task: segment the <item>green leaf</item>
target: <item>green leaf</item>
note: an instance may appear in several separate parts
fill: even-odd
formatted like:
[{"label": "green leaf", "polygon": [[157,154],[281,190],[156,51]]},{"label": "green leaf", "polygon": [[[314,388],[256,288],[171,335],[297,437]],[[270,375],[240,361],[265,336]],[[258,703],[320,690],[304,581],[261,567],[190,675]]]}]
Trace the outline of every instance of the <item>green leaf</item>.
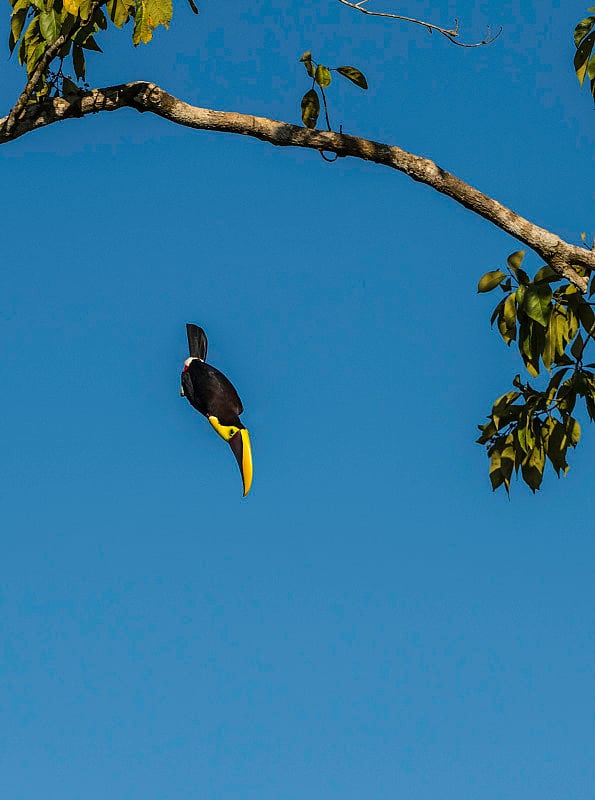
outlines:
[{"label": "green leaf", "polygon": [[131,0],[109,0],[106,6],[109,16],[112,21],[118,28],[122,28],[129,20],[131,12],[134,8],[134,2]]},{"label": "green leaf", "polygon": [[76,77],[80,80],[85,80],[86,72],[85,57],[82,48],[77,45],[73,45],[72,57],[74,70]]},{"label": "green leaf", "polygon": [[572,376],[563,382],[559,388],[556,396],[557,406],[560,412],[569,414],[573,411],[576,401],[577,392],[575,386],[575,382],[573,376]]},{"label": "green leaf", "polygon": [[545,282],[549,283],[556,282],[561,280],[561,276],[554,270],[548,265],[546,265],[539,269],[535,275],[533,281],[534,284],[537,284]]},{"label": "green leaf", "polygon": [[306,127],[312,129],[316,127],[316,125],[320,111],[320,103],[317,92],[313,89],[310,89],[303,97],[301,103],[302,121]]},{"label": "green leaf", "polygon": [[368,89],[368,85],[365,77],[361,71],[351,66],[342,66],[337,68],[337,72],[338,72],[364,90]]},{"label": "green leaf", "polygon": [[582,20],[576,27],[574,31],[574,38],[575,46],[578,48],[582,40],[588,35],[591,30],[595,25],[595,16],[589,16]]},{"label": "green leaf", "polygon": [[29,6],[27,1],[27,5],[15,6],[11,16],[11,35],[9,45],[10,52],[12,53],[21,35],[27,15]]},{"label": "green leaf", "polygon": [[574,340],[570,349],[571,355],[577,360],[581,358],[584,347],[584,342],[581,334],[579,333]]},{"label": "green leaf", "polygon": [[84,40],[80,42],[81,46],[85,49],[97,52],[103,52],[100,47],[95,40],[93,36],[87,36]]},{"label": "green leaf", "polygon": [[556,419],[550,416],[549,430],[549,434],[547,438],[546,454],[559,477],[561,471],[565,474],[568,469],[568,465],[566,461],[566,454],[568,446],[568,441],[564,426]]},{"label": "green leaf", "polygon": [[551,309],[552,290],[548,284],[541,284],[537,285],[530,285],[526,289],[522,305],[523,310],[529,317],[537,322],[544,327],[547,326]]},{"label": "green leaf", "polygon": [[551,403],[554,398],[562,380],[568,370],[568,367],[563,367],[555,372],[552,376],[548,384],[546,391],[546,397],[547,403]]},{"label": "green leaf", "polygon": [[577,306],[577,315],[582,326],[587,334],[595,334],[595,314],[591,306],[581,299]]},{"label": "green leaf", "polygon": [[312,59],[312,55],[311,51],[305,51],[302,55],[299,60],[301,62],[311,61]]},{"label": "green leaf", "polygon": [[511,293],[504,302],[503,310],[498,319],[498,327],[501,335],[508,346],[516,337],[516,312],[515,293]]},{"label": "green leaf", "polygon": [[509,267],[517,279],[521,284],[528,285],[530,280],[526,272],[520,268],[523,261],[525,253],[525,250],[519,250],[508,256],[507,261]]},{"label": "green leaf", "polygon": [[545,462],[545,455],[542,446],[536,446],[531,451],[527,458],[523,463],[521,468],[523,479],[530,488],[534,492],[540,488],[542,481]]},{"label": "green leaf", "polygon": [[78,97],[82,94],[82,91],[73,81],[66,77],[64,77],[62,83],[62,96],[67,99],[70,100],[74,99]]},{"label": "green leaf", "polygon": [[573,417],[569,416],[566,422],[566,433],[569,445],[575,448],[580,440],[581,432],[581,428],[579,422],[575,419]]},{"label": "green leaf", "polygon": [[39,16],[40,24],[40,31],[46,42],[51,43],[55,42],[58,37],[59,21],[55,12],[52,8],[50,11],[41,12]]},{"label": "green leaf", "polygon": [[578,81],[581,86],[583,85],[587,72],[589,60],[595,43],[595,31],[593,31],[582,41],[577,50],[574,57],[574,66]]},{"label": "green leaf", "polygon": [[136,0],[135,21],[133,33],[133,43],[136,47],[141,43],[147,43],[152,39],[154,30],[160,25],[164,26],[167,29],[171,20],[173,11],[172,4],[172,0]]},{"label": "green leaf", "polygon": [[490,321],[490,325],[493,325],[494,321],[502,314],[506,300],[502,299],[497,305],[494,310],[491,316]]},{"label": "green leaf", "polygon": [[498,269],[498,270],[489,271],[482,276],[478,283],[478,287],[477,289],[478,293],[483,293],[491,291],[499,285],[506,277],[505,273]]},{"label": "green leaf", "polygon": [[320,64],[316,67],[315,76],[315,80],[318,85],[323,89],[330,85],[332,78],[330,70],[325,66]]},{"label": "green leaf", "polygon": [[520,393],[516,391],[510,391],[500,397],[494,402],[492,410],[491,417],[496,428],[499,429],[503,426],[499,423],[509,424],[508,423],[512,417],[516,418],[519,412],[516,410],[510,413],[512,403],[520,396]]}]

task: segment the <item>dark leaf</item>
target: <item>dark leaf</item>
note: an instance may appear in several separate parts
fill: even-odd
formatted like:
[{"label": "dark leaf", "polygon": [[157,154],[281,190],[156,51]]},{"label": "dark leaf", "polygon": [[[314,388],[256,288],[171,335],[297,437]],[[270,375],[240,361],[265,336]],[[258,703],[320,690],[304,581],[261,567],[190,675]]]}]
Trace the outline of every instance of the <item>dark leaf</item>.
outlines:
[{"label": "dark leaf", "polygon": [[546,265],[538,270],[534,277],[533,282],[535,284],[537,284],[545,282],[549,283],[554,282],[561,280],[561,276],[556,272],[548,265]]},{"label": "dark leaf", "polygon": [[320,102],[317,93],[313,88],[306,93],[302,99],[301,104],[302,120],[305,126],[311,129],[315,128],[320,111]]},{"label": "dark leaf", "polygon": [[588,35],[591,30],[595,25],[595,16],[589,16],[581,21],[576,27],[574,31],[574,38],[575,46],[578,48],[582,40]]},{"label": "dark leaf", "polygon": [[584,342],[581,334],[579,333],[574,340],[570,349],[571,355],[577,360],[581,358],[584,347]]},{"label": "dark leaf", "polygon": [[588,65],[595,41],[595,30],[583,39],[576,52],[574,58],[574,65],[576,74],[580,84],[582,86],[587,73]]},{"label": "dark leaf", "polygon": [[368,85],[365,77],[361,71],[351,66],[342,66],[337,68],[337,71],[342,75],[363,89],[367,89]]},{"label": "dark leaf", "polygon": [[81,47],[77,45],[73,45],[72,57],[74,70],[76,77],[80,80],[85,80],[86,69],[85,64],[85,59],[83,51]]},{"label": "dark leaf", "polygon": [[540,488],[542,480],[545,461],[545,457],[544,452],[541,446],[537,446],[532,449],[527,458],[523,463],[521,467],[523,479],[530,488],[534,492]]}]

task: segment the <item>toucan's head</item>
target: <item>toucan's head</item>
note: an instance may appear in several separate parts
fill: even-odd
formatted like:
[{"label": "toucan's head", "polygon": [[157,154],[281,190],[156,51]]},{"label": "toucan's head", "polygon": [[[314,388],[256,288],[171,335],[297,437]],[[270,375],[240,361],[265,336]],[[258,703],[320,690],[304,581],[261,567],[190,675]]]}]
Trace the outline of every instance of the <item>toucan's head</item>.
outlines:
[{"label": "toucan's head", "polygon": [[183,372],[186,372],[193,361],[199,360],[201,360],[195,357],[190,357],[186,359],[184,363]]},{"label": "toucan's head", "polygon": [[214,429],[230,446],[238,463],[242,477],[244,490],[243,496],[247,495],[251,488],[253,468],[252,463],[251,445],[248,431],[239,421],[234,425],[225,425],[221,424],[216,416],[211,415],[207,415],[207,418]]}]

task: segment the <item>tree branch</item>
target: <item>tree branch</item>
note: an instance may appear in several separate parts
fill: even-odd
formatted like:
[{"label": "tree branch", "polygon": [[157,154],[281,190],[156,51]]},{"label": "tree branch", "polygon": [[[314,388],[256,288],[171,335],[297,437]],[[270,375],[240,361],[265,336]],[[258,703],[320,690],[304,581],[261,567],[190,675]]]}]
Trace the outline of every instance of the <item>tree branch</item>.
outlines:
[{"label": "tree branch", "polygon": [[224,112],[192,106],[174,97],[152,83],[139,81],[88,91],[75,98],[50,98],[27,106],[12,128],[7,130],[8,116],[0,121],[0,145],[34,130],[65,119],[129,107],[141,112],[151,112],[176,124],[197,129],[231,133],[253,137],[277,146],[301,147],[369,161],[395,169],[453,199],[526,245],[534,251],[559,274],[585,292],[589,279],[580,275],[576,268],[595,271],[595,251],[567,243],[556,235],[538,226],[441,168],[430,160],[405,151],[398,147],[340,133],[309,129],[284,122],[233,112]]},{"label": "tree branch", "polygon": [[67,40],[67,35],[61,35],[53,44],[48,47],[39,62],[38,65],[31,76],[14,106],[10,112],[6,120],[5,131],[10,133],[19,115],[28,103],[38,83],[48,66],[58,53]]},{"label": "tree branch", "polygon": [[452,29],[446,29],[426,21],[397,14],[385,12],[378,12],[369,10],[365,6],[368,0],[359,0],[359,2],[350,2],[347,0],[337,0],[343,5],[369,16],[380,17],[394,19],[420,25],[425,28],[431,33],[435,31],[446,37],[452,43],[460,47],[472,48],[486,45],[491,43],[497,39],[503,31],[501,26],[496,34],[492,36],[490,27],[488,26],[486,37],[481,41],[473,43],[466,43],[458,41],[459,31],[458,20],[455,20],[455,27]]}]

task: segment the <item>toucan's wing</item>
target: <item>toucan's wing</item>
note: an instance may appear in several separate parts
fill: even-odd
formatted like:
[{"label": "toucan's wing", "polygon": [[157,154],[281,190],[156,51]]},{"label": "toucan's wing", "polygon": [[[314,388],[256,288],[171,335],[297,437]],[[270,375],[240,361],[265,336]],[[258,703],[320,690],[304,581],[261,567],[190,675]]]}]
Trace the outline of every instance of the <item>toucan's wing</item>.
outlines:
[{"label": "toucan's wing", "polygon": [[195,403],[194,402],[194,390],[193,383],[188,371],[183,371],[181,377],[181,390],[180,395],[186,397],[191,404]]},{"label": "toucan's wing", "polygon": [[190,357],[195,357],[204,362],[206,359],[208,345],[208,341],[204,330],[198,326],[193,324],[188,324],[186,325]]}]

